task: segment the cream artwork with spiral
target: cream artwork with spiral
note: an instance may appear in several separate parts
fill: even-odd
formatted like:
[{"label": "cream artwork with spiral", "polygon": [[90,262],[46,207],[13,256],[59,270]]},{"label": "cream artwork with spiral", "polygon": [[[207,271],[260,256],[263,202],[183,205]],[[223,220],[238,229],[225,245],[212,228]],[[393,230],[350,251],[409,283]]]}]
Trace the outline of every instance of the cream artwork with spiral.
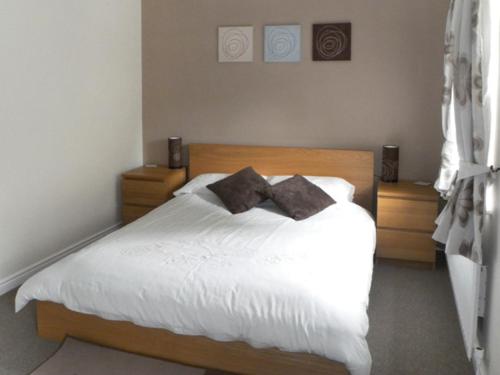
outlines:
[{"label": "cream artwork with spiral", "polygon": [[219,27],[218,34],[219,43],[218,54],[218,61],[223,63],[232,62],[253,62],[253,26],[246,26],[244,27]]}]

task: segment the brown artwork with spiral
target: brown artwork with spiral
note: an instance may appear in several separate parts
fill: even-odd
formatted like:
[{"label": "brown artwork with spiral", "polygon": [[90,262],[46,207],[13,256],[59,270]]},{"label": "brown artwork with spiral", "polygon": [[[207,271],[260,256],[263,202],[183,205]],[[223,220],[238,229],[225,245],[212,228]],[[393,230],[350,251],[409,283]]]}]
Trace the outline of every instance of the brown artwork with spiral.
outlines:
[{"label": "brown artwork with spiral", "polygon": [[334,23],[330,24],[313,24],[313,61],[340,61],[351,60],[351,23]]}]

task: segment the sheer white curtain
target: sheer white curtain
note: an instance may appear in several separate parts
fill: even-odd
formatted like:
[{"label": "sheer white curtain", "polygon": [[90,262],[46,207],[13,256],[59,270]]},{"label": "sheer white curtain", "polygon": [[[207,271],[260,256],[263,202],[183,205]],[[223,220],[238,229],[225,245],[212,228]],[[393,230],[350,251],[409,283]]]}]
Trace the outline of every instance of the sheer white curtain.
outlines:
[{"label": "sheer white curtain", "polygon": [[482,264],[482,237],[485,200],[485,189],[490,170],[487,165],[490,130],[491,109],[487,80],[483,78],[483,72],[487,71],[488,57],[485,53],[484,35],[488,32],[488,19],[483,16],[481,0],[451,0],[449,10],[445,40],[445,55],[444,64],[445,82],[443,96],[443,127],[445,142],[443,146],[441,171],[435,186],[449,201],[437,220],[438,226],[434,234],[434,239],[447,245],[446,250],[448,254],[460,254],[479,264]]}]

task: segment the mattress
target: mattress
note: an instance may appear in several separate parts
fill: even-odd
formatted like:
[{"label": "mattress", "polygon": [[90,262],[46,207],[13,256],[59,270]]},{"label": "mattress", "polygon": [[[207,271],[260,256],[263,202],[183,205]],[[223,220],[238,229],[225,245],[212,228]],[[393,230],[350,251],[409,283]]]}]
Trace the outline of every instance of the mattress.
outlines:
[{"label": "mattress", "polygon": [[16,311],[20,310],[32,299],[62,303],[73,311],[95,315],[110,320],[130,321],[141,326],[166,329],[178,334],[201,335],[220,341],[244,341],[257,348],[276,347],[285,351],[314,353],[345,364],[353,375],[369,375],[371,366],[371,358],[366,339],[369,326],[367,311],[372,274],[375,243],[375,227],[371,216],[361,207],[349,202],[341,202],[304,221],[297,222],[285,216],[270,203],[241,214],[231,215],[214,195],[185,194],[173,199],[136,221],[41,271],[23,284],[16,295]]}]

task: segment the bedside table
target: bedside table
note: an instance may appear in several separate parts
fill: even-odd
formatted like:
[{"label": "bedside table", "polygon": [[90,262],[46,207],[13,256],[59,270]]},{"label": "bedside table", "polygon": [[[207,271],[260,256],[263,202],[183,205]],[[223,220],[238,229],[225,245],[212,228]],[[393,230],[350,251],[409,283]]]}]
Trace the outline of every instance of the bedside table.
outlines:
[{"label": "bedside table", "polygon": [[143,216],[150,211],[164,203],[172,197],[172,193],[183,185],[186,181],[186,168],[175,169],[171,169],[159,166],[160,167],[141,167],[122,174],[122,220],[125,225]]},{"label": "bedside table", "polygon": [[401,181],[397,183],[388,183],[380,182],[377,197],[377,247],[376,254],[377,258],[395,259],[405,261],[425,263],[434,268],[436,259],[436,245],[432,238],[438,211],[438,193],[430,186],[421,186],[409,181]]}]

